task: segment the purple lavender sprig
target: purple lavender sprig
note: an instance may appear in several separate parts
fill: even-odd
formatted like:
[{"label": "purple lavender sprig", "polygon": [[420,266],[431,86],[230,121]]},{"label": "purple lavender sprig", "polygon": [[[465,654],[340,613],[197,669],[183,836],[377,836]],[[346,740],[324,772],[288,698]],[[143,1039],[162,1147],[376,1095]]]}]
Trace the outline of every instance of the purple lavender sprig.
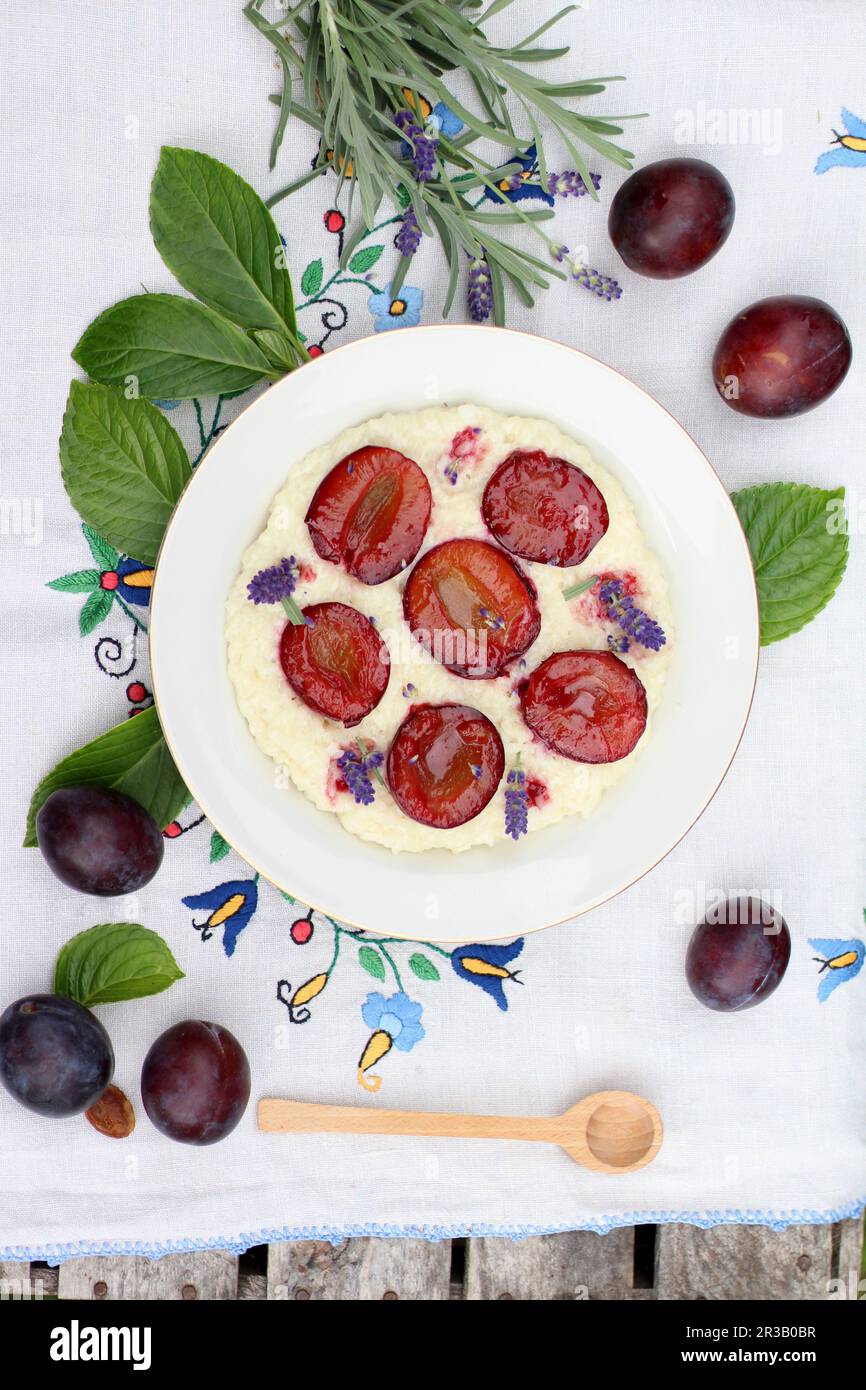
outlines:
[{"label": "purple lavender sprig", "polygon": [[[568,170],[561,173],[550,173],[548,177],[547,188],[549,195],[566,197],[573,196],[578,197],[586,195],[588,191],[586,183],[580,174],[573,170]],[[594,190],[598,190],[601,183],[601,176],[591,171],[589,176]]]},{"label": "purple lavender sprig", "polygon": [[405,141],[412,149],[414,173],[417,180],[422,183],[428,182],[433,178],[435,171],[438,140],[430,136],[417,121],[415,112],[405,107],[396,113],[394,120]]},{"label": "purple lavender sprig", "polygon": [[247,585],[248,597],[255,604],[270,604],[281,603],[291,622],[295,625],[306,625],[307,620],[293,596],[299,575],[299,567],[294,556],[284,557],[276,564],[258,572]]},{"label": "purple lavender sprig", "polygon": [[411,256],[415,254],[423,237],[415,215],[414,209],[410,204],[404,215],[399,229],[394,239],[395,248],[404,256]]},{"label": "purple lavender sprig", "polygon": [[622,580],[617,579],[604,582],[599,591],[599,599],[606,606],[609,619],[618,623],[627,640],[631,639],[652,650],[659,650],[666,641],[666,636],[661,626],[644,611],[636,606],[631,596],[624,593]]},{"label": "purple lavender sprig", "polygon": [[359,740],[357,749],[346,749],[337,761],[337,766],[356,803],[366,805],[372,804],[375,799],[375,791],[371,778],[371,772],[382,783],[381,775],[378,770],[383,761],[383,754],[377,751],[367,752],[361,745]]},{"label": "purple lavender sprig", "polygon": [[493,296],[492,277],[489,264],[482,256],[470,261],[467,294],[467,304],[471,318],[476,322],[485,322],[490,316],[493,309]]},{"label": "purple lavender sprig", "polygon": [[528,792],[526,786],[526,775],[520,767],[520,758],[518,754],[514,767],[507,774],[505,794],[505,833],[516,841],[528,831]]},{"label": "purple lavender sprig", "polygon": [[615,279],[587,266],[572,262],[570,268],[571,278],[579,285],[607,301],[618,300],[622,294],[622,288]]}]

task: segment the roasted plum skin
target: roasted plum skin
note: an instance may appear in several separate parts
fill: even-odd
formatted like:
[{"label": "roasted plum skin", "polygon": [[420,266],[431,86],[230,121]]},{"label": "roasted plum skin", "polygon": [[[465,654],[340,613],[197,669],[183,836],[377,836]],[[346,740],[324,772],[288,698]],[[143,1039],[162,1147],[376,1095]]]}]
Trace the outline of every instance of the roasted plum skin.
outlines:
[{"label": "roasted plum skin", "polygon": [[568,567],[582,563],[608,530],[609,516],[604,497],[594,481],[578,467],[561,458],[547,455],[544,451],[516,449],[500,464],[488,480],[482,500],[482,512],[486,525],[499,544],[511,553],[533,562]]},{"label": "roasted plum skin", "polygon": [[556,652],[540,664],[521,685],[520,696],[523,717],[532,733],[555,752],[574,761],[597,764],[619,761],[631,753],[644,732],[647,716],[646,692],[637,674],[611,651],[579,651]]},{"label": "roasted plum skin", "polygon": [[852,345],[846,326],[833,309],[823,301],[805,296],[778,296],[761,300],[747,307],[728,324],[720,338],[713,357],[712,374],[715,387],[726,404],[736,412],[756,418],[783,418],[799,415],[818,406],[832,394],[844,380],[852,361]]},{"label": "roasted plum skin", "polygon": [[84,893],[101,896],[116,896],[136,892],[151,881],[161,864],[165,847],[161,830],[145,808],[129,796],[114,790],[91,785],[64,786],[52,792],[43,804],[36,817],[36,833],[40,849],[50,869],[65,885]]},{"label": "roasted plum skin", "polygon": [[464,705],[415,705],[395,734],[387,758],[387,781],[395,802],[408,817],[425,825],[441,829],[451,829],[474,819],[490,801],[501,782],[505,761],[501,737],[492,722],[478,710]]},{"label": "roasted plum skin", "polygon": [[101,1097],[111,1080],[114,1068],[114,1053],[108,1034],[99,1020],[85,1007],[73,1000],[59,995],[39,994],[24,997],[11,1004],[0,1017],[0,1080],[8,1092],[25,1107],[45,1117],[60,1118],[84,1112]]},{"label": "roasted plum skin", "polygon": [[395,450],[379,446],[364,446],[339,461],[319,483],[304,519],[319,557],[344,568],[363,584],[377,585],[400,573],[416,556],[425,536],[433,500],[427,478],[417,463]]},{"label": "roasted plum skin", "polygon": [[315,712],[343,723],[346,728],[356,725],[376,707],[386,690],[390,676],[390,658],[387,646],[369,619],[352,607],[338,603],[323,603],[305,607],[303,614],[309,625],[287,624],[280,638],[280,661],[285,678],[296,695]]},{"label": "roasted plum skin", "polygon": [[403,594],[404,615],[414,635],[449,671],[466,679],[490,679],[500,675],[511,661],[522,655],[536,639],[542,625],[535,586],[512,557],[488,541],[472,538],[448,540],[432,548],[414,565]]},{"label": "roasted plum skin", "polygon": [[686,974],[691,991],[702,1004],[715,1011],[728,1012],[741,1011],[761,1003],[778,987],[785,973],[790,956],[791,942],[787,925],[779,913],[756,897],[732,897],[708,914],[703,922],[696,927],[689,944],[686,959]]},{"label": "roasted plum skin", "polygon": [[707,162],[690,158],[672,158],[655,162],[635,171],[617,191],[611,206],[608,229],[615,248],[627,266],[638,274],[657,279],[677,278],[692,273],[707,263],[726,242],[733,224],[735,205],[732,189],[720,171]]},{"label": "roasted plum skin", "polygon": [[149,1119],[160,1132],[175,1141],[203,1146],[219,1142],[237,1126],[247,1107],[251,1083],[249,1063],[241,1044],[226,1028],[210,1022],[191,1020],[175,1024],[156,1039],[144,1060],[141,1076],[142,1102]]}]

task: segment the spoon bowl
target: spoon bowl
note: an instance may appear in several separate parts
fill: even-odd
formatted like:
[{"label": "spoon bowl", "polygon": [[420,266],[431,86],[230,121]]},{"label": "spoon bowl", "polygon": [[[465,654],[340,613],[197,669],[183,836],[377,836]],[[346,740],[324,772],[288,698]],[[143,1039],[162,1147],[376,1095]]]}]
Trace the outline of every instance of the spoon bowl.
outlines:
[{"label": "spoon bowl", "polygon": [[260,1100],[258,1110],[259,1129],[269,1132],[332,1132],[537,1141],[558,1144],[575,1162],[600,1173],[628,1173],[650,1164],[660,1149],[664,1132],[661,1119],[653,1103],[628,1091],[605,1091],[589,1095],[557,1117],[482,1116],[374,1109],[364,1107],[321,1105],[270,1098]]}]

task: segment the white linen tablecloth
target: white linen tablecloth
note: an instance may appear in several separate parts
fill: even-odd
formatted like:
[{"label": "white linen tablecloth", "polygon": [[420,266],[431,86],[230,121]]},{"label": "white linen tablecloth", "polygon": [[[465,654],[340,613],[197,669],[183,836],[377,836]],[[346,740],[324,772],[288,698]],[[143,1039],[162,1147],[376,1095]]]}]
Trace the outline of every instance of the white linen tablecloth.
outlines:
[{"label": "white linen tablecloth", "polygon": [[[276,982],[300,983],[329,964],[333,928],[316,916],[309,941],[291,939],[300,910],[260,883],[233,853],[223,855],[193,806],[184,812],[159,876],[134,902],[86,900],[59,886],[36,851],[19,849],[30,789],[57,759],[149,698],[146,649],[118,604],[87,637],[77,631],[82,596],[46,589],[47,581],[95,563],[61,483],[56,447],[78,334],[98,311],[127,294],[175,288],[148,235],[148,187],[162,143],[194,146],[227,161],[266,194],[302,171],[316,153],[310,130],[291,124],[276,173],[266,172],[278,77],[270,49],[242,18],[240,0],[154,0],[146,6],[45,0],[37,27],[16,6],[3,6],[0,427],[2,602],[3,923],[0,933],[0,1005],[49,986],[55,954],[68,935],[101,920],[140,920],[166,936],[186,977],[160,997],[100,1009],[117,1049],[117,1081],[136,1102],[140,1123],[130,1140],[111,1144],[81,1120],[54,1122],[28,1114],[0,1092],[0,1258],[57,1258],[97,1250],[158,1252],[310,1235],[518,1233],[652,1221],[829,1221],[859,1211],[866,1188],[866,971],[826,989],[816,956],[864,946],[863,775],[866,669],[860,649],[865,555],[856,524],[848,573],[833,603],[804,632],[763,652],[753,716],[729,777],[695,830],[648,878],[578,923],[528,937],[515,961],[522,983],[505,982],[504,1009],[432,949],[389,947],[403,990],[423,1006],[424,1038],[381,1062],[382,1092],[372,1099],[357,1089],[355,1068],[378,1006],[366,996],[397,989],[365,972],[357,941],[343,937],[341,962],[304,1026],[289,1027]],[[861,532],[866,390],[860,354],[866,333],[863,220],[866,162],[814,172],[847,110],[866,118],[866,12],[857,0],[771,0],[736,3],[598,0],[564,21],[574,55],[559,69],[581,75],[625,73],[596,109],[651,113],[626,129],[638,162],[690,152],[718,164],[736,189],[737,219],[726,249],[700,274],[663,285],[625,271],[606,237],[607,206],[624,174],[591,160],[602,175],[600,206],[585,197],[561,203],[556,234],[624,285],[621,301],[606,304],[574,284],[554,286],[529,313],[511,302],[508,322],[586,349],[648,389],[694,434],[730,489],[776,478],[847,487]],[[589,1174],[553,1148],[501,1143],[259,1135],[253,1106],[227,1141],[204,1151],[171,1144],[141,1114],[137,1083],[143,1053],[161,1029],[183,1017],[215,1018],[236,1032],[251,1056],[254,1094],[444,1110],[554,1113],[593,1089],[622,1086],[654,1098],[666,1123],[666,1143],[652,1167],[622,1179]],[[786,291],[826,297],[848,321],[856,363],[839,394],[811,415],[777,424],[738,417],[716,399],[707,367],[717,335],[734,311],[764,295]],[[686,941],[710,893],[756,888],[784,912],[794,940],[787,978],[769,1002],[741,1016],[715,1016],[692,999],[682,973]],[[322,223],[336,186],[329,175],[276,208],[296,281],[319,258],[325,280],[335,271],[337,235]],[[328,347],[376,328],[364,285],[350,285],[299,319],[310,340]],[[437,248],[425,245],[409,275],[422,323],[439,320],[446,276]],[[243,930],[201,927],[237,883],[245,897]],[[541,10],[520,0],[497,21],[503,35],[534,27]],[[370,274],[380,292],[396,259],[390,228],[370,240],[386,247]],[[193,409],[183,404],[171,416],[196,453],[199,437]],[[202,403],[206,435],[215,403]]]}]

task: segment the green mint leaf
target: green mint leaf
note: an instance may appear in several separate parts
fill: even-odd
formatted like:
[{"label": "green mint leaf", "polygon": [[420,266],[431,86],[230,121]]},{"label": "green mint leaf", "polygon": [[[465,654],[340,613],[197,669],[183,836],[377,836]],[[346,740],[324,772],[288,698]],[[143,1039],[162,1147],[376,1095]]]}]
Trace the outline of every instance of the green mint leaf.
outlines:
[{"label": "green mint leaf", "polygon": [[214,830],[211,835],[210,848],[210,862],[215,863],[220,861],[228,855],[230,847],[223,837],[218,832]]},{"label": "green mint leaf", "polygon": [[228,166],[196,150],[164,146],[151,186],[150,222],[153,239],[163,260],[182,286],[209,306],[246,329],[295,329],[292,289],[282,241],[269,211],[252,187]]},{"label": "green mint leaf", "polygon": [[111,593],[100,588],[92,592],[80,611],[79,618],[79,630],[82,637],[90,634],[108,615],[113,603],[113,597]]},{"label": "green mint leaf", "polygon": [[37,846],[35,822],[38,811],[49,795],[59,787],[83,784],[107,787],[127,794],[144,806],[161,828],[170,822],[189,801],[189,794],[176,768],[161,731],[155,708],[151,707],[124,722],[83,746],[58,763],[39,783],[33,793],[28,811],[24,847]]},{"label": "green mint leaf", "polygon": [[323,261],[317,258],[309,263],[302,274],[301,283],[302,292],[308,297],[316,295],[322,286],[323,280]]},{"label": "green mint leaf", "polygon": [[411,969],[417,978],[426,981],[440,981],[440,975],[436,966],[429,958],[420,953],[415,953],[410,957],[409,964]]},{"label": "green mint leaf", "polygon": [[282,372],[292,371],[298,365],[298,354],[290,341],[284,333],[269,329],[253,331],[251,335],[256,344],[263,352],[273,366]]},{"label": "green mint leaf", "polygon": [[745,531],[752,557],[759,600],[761,645],[767,645],[799,631],[826,606],[833,596],[844,573],[848,555],[848,539],[844,513],[844,488],[825,490],[797,483],[770,483],[733,493],[731,497]]},{"label": "green mint leaf", "polygon": [[384,980],[386,972],[384,963],[378,951],[369,946],[363,946],[359,948],[358,957],[359,963],[365,971],[378,980]]},{"label": "green mint leaf", "polygon": [[113,387],[72,381],[60,439],[61,472],[69,497],[79,514],[123,552],[147,564],[154,563],[170,515],[192,471],[180,437],[162,413],[145,399],[130,399]]},{"label": "green mint leaf", "polygon": [[56,961],[53,992],[75,1000],[86,1007],[134,999],[160,993],[183,976],[169,947],[157,933],[135,923],[99,924],[75,935],[61,948]]},{"label": "green mint leaf", "polygon": [[82,526],[82,531],[86,539],[95,563],[100,567],[100,571],[116,569],[120,557],[118,552],[101,536],[85,523]]},{"label": "green mint leaf", "polygon": [[146,294],[125,299],[102,313],[90,324],[73,350],[72,357],[94,381],[122,387],[126,395],[139,395],[154,399],[184,399],[245,390],[263,378],[275,379],[283,374],[271,367],[260,348],[238,327],[198,301],[167,294]]},{"label": "green mint leaf", "polygon": [[363,275],[375,265],[381,256],[384,249],[383,245],[374,245],[360,249],[350,260],[348,267],[353,274]]},{"label": "green mint leaf", "polygon": [[69,573],[47,583],[47,587],[64,592],[77,593],[90,592],[99,584],[100,576],[100,571],[93,569],[86,569]]}]

